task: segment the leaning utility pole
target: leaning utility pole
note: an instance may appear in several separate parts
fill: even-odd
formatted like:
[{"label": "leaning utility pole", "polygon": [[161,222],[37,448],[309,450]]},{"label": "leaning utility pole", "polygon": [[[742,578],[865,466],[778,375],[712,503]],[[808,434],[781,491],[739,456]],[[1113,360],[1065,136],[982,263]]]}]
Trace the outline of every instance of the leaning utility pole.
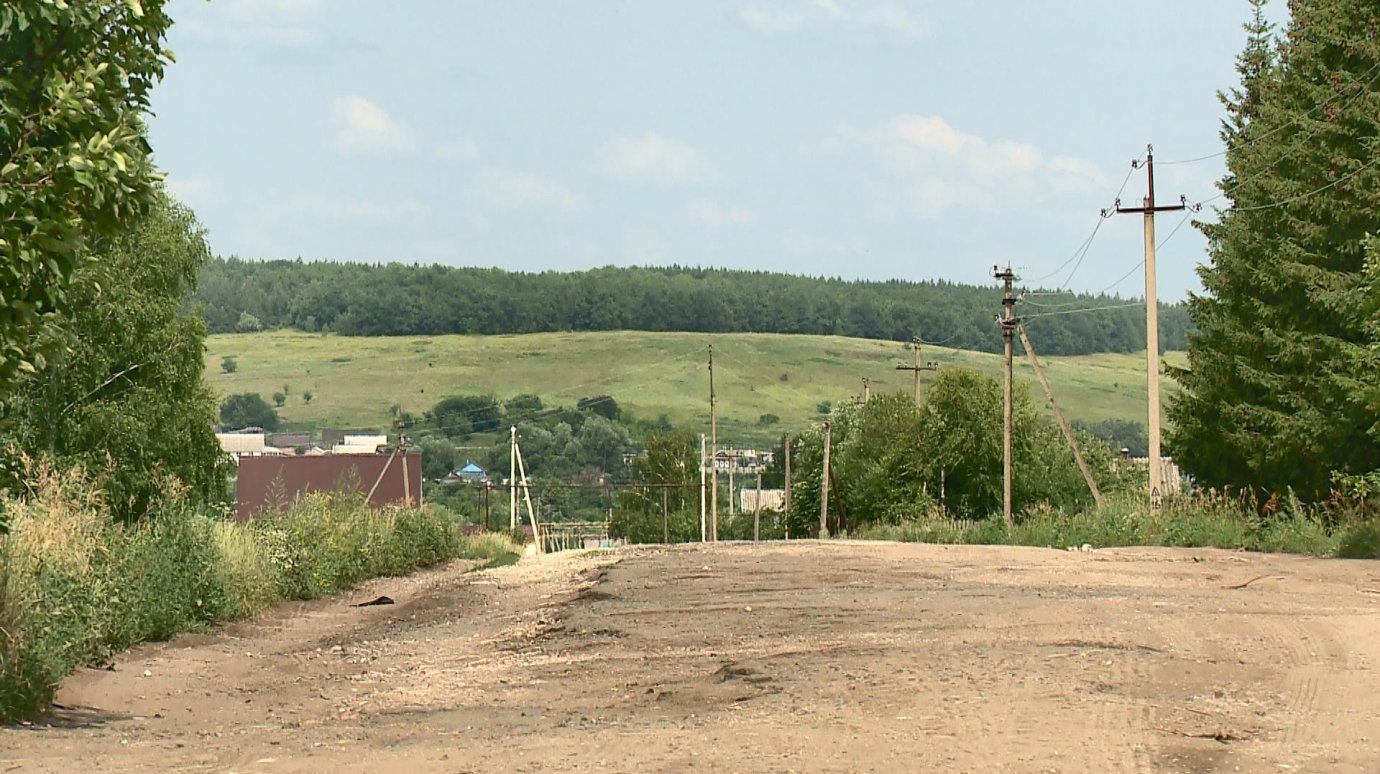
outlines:
[{"label": "leaning utility pole", "polygon": [[785,517],[784,536],[786,540],[790,539],[789,523],[792,505],[791,447],[792,442],[788,434],[783,437],[783,449],[785,457],[784,465],[785,485],[784,499]]},{"label": "leaning utility pole", "polygon": [[827,524],[830,473],[831,431],[830,422],[826,419],[823,425],[823,463],[821,477],[820,516],[819,537],[826,540],[829,536]]},{"label": "leaning utility pole", "polygon": [[994,266],[994,276],[1004,282],[1004,293],[1002,301],[1005,312],[999,321],[1004,341],[1004,375],[1003,496],[1003,515],[1008,528],[1012,523],[1013,394],[1013,374],[1012,370],[1013,348],[1013,335],[1020,318],[1014,317],[1013,310],[1016,300],[1013,291],[1013,283],[1016,278],[1009,265],[1003,272]]},{"label": "leaning utility pole", "polygon": [[[1139,208],[1122,208],[1119,199],[1114,205],[1117,213],[1142,213],[1144,217],[1144,229],[1147,359],[1148,414],[1150,493],[1152,507],[1158,505],[1163,485],[1161,466],[1161,447],[1159,361],[1159,349],[1154,216],[1156,212],[1185,210],[1187,206],[1185,198],[1181,196],[1178,205],[1156,206],[1153,167],[1153,146],[1147,145],[1146,165],[1148,185],[1148,194]],[[1132,162],[1134,169],[1140,162]]]},{"label": "leaning utility pole", "polygon": [[713,348],[712,343],[709,347],[709,357],[708,362],[711,429],[710,442],[711,485],[710,496],[710,539],[715,542],[718,538],[718,490],[717,483],[718,479],[717,460],[717,422],[716,399],[714,387],[714,369]]},{"label": "leaning utility pole", "polygon": [[895,369],[913,371],[914,377],[913,397],[917,405],[920,405],[920,390],[921,386],[920,375],[921,371],[938,371],[938,362],[931,361],[922,366],[921,361],[921,352],[922,340],[918,336],[911,338],[914,352],[914,366],[909,366],[898,364]]},{"label": "leaning utility pole", "polygon": [[1082,455],[1076,439],[1069,424],[1065,418],[1056,401],[1051,387],[1023,325],[1018,325],[1017,330],[1030,362],[1036,372],[1038,379],[1053,410],[1062,432],[1073,453],[1078,466],[1098,506],[1102,506],[1104,502],[1103,497],[1087,464]]}]

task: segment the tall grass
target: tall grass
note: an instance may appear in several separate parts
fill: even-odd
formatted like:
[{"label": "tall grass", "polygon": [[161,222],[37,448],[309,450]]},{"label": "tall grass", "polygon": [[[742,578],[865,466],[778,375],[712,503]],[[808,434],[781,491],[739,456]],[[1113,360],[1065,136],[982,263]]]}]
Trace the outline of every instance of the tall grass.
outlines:
[{"label": "tall grass", "polygon": [[1004,544],[1063,548],[1088,544],[1097,547],[1136,546],[1203,547],[1380,559],[1380,522],[1360,514],[1288,503],[1285,508],[1262,514],[1256,504],[1217,494],[1171,499],[1154,511],[1140,498],[1124,494],[1111,498],[1100,508],[1070,511],[1039,506],[1019,515],[1010,528],[999,518],[959,523],[935,513],[923,519],[898,524],[869,526],[852,536],[856,538],[954,544]]},{"label": "tall grass", "polygon": [[357,495],[317,494],[302,499],[286,511],[241,525],[189,508],[172,494],[135,526],[113,523],[95,485],[79,473],[59,474],[42,467],[32,472],[29,497],[2,502],[10,531],[0,536],[0,723],[32,716],[48,704],[62,679],[79,665],[106,662],[114,652],[140,641],[168,639],[181,632],[203,629],[213,622],[251,617],[282,599],[313,599],[380,575],[397,575],[464,555],[487,559],[512,550],[511,542],[486,538],[464,541],[451,518],[436,510],[373,510]]}]

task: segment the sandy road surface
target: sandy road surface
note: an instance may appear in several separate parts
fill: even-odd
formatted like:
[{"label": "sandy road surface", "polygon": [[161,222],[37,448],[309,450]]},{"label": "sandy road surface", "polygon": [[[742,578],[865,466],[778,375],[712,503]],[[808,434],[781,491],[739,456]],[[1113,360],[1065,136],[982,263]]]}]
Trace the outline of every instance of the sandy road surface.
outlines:
[{"label": "sandy road surface", "polygon": [[[1380,771],[1380,565],[1195,550],[1120,550],[1073,553],[1034,549],[797,542],[561,556],[479,574],[458,565],[403,579],[379,581],[343,600],[283,608],[261,621],[124,654],[114,672],[85,670],[68,681],[52,726],[0,729],[0,771],[184,770],[287,771],[1232,771],[1255,772]],[[356,609],[344,604],[380,593],[397,598],[396,606]]]}]

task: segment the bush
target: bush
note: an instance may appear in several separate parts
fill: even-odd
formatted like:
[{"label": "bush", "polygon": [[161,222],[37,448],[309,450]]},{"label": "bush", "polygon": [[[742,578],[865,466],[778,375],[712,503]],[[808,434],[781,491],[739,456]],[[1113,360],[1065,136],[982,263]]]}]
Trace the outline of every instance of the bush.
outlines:
[{"label": "bush", "polygon": [[195,509],[172,496],[158,503],[133,527],[113,521],[97,487],[78,472],[62,477],[40,466],[33,477],[31,497],[2,503],[9,518],[9,533],[0,536],[0,723],[31,716],[48,704],[62,679],[80,664],[104,662],[113,652],[140,641],[168,639],[183,631],[203,629],[214,621],[251,617],[281,599],[310,599],[344,589],[370,577],[401,574],[466,554],[486,555],[517,549],[498,537],[462,542],[452,520],[436,509],[374,511],[356,494],[315,494],[302,499],[286,512],[241,525]]}]

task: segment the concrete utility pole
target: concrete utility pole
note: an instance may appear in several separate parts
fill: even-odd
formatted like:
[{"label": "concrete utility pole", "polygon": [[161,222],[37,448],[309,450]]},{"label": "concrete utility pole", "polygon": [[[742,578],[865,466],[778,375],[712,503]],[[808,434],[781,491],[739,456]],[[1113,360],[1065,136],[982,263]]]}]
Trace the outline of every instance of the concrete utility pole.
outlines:
[{"label": "concrete utility pole", "polygon": [[1013,283],[1016,278],[1009,265],[1003,272],[994,266],[994,276],[1004,282],[1004,293],[1002,301],[1004,309],[1003,315],[999,320],[1004,342],[1004,429],[1003,444],[1004,448],[1003,469],[1003,516],[1008,527],[1013,521],[1012,513],[1013,401],[1013,374],[1012,370],[1013,350],[1013,335],[1020,319],[1014,316],[1013,311],[1016,300],[1013,291]]},{"label": "concrete utility pole", "polygon": [[663,544],[669,544],[669,520],[668,497],[668,488],[662,488],[663,532]]},{"label": "concrete utility pole", "polygon": [[870,401],[871,394],[870,379],[866,377],[862,378],[863,386],[863,402],[865,403]]},{"label": "concrete utility pole", "polygon": [[710,538],[713,542],[718,540],[718,510],[717,427],[716,395],[714,388],[714,369],[713,348],[712,343],[709,347],[708,369],[709,373],[709,391],[711,422],[710,451],[711,473],[710,508]]},{"label": "concrete utility pole", "polygon": [[823,425],[823,464],[821,478],[820,520],[819,535],[820,539],[827,539],[829,535],[827,523],[830,474],[831,428],[830,422],[826,420]]},{"label": "concrete utility pole", "polygon": [[[1178,205],[1156,206],[1153,167],[1153,147],[1148,144],[1145,165],[1147,171],[1148,193],[1140,208],[1122,208],[1118,199],[1115,206],[1116,213],[1142,213],[1144,218],[1145,280],[1146,305],[1148,415],[1150,492],[1151,507],[1158,507],[1163,487],[1161,448],[1158,320],[1154,216],[1156,212],[1181,211],[1187,208],[1186,199],[1181,196]],[[1140,162],[1133,162],[1134,168]]]},{"label": "concrete utility pole", "polygon": [[783,437],[783,449],[785,457],[784,463],[785,471],[785,489],[784,496],[785,518],[785,526],[784,535],[786,540],[790,539],[789,525],[792,503],[791,447],[793,442],[788,434]]},{"label": "concrete utility pole", "polygon": [[911,338],[914,352],[914,366],[897,365],[895,369],[913,371],[914,377],[913,395],[917,406],[921,403],[920,399],[921,385],[920,375],[921,371],[938,371],[938,362],[931,361],[922,366],[921,361],[921,352],[922,340],[919,336]]},{"label": "concrete utility pole", "polygon": [[728,456],[729,490],[728,515],[731,522],[735,514],[735,509],[736,493],[734,480],[738,459],[737,453]]},{"label": "concrete utility pole", "polygon": [[1035,370],[1039,381],[1052,407],[1063,434],[1073,453],[1078,466],[1098,506],[1102,506],[1104,502],[1103,497],[1086,463],[1070,426],[1056,402],[1052,389],[1023,326],[1018,325],[1017,330],[1032,366]]},{"label": "concrete utility pole", "polygon": [[510,461],[509,491],[510,495],[510,532],[517,529],[517,491],[516,487],[517,481],[517,448],[516,429],[515,425],[511,426]]}]

